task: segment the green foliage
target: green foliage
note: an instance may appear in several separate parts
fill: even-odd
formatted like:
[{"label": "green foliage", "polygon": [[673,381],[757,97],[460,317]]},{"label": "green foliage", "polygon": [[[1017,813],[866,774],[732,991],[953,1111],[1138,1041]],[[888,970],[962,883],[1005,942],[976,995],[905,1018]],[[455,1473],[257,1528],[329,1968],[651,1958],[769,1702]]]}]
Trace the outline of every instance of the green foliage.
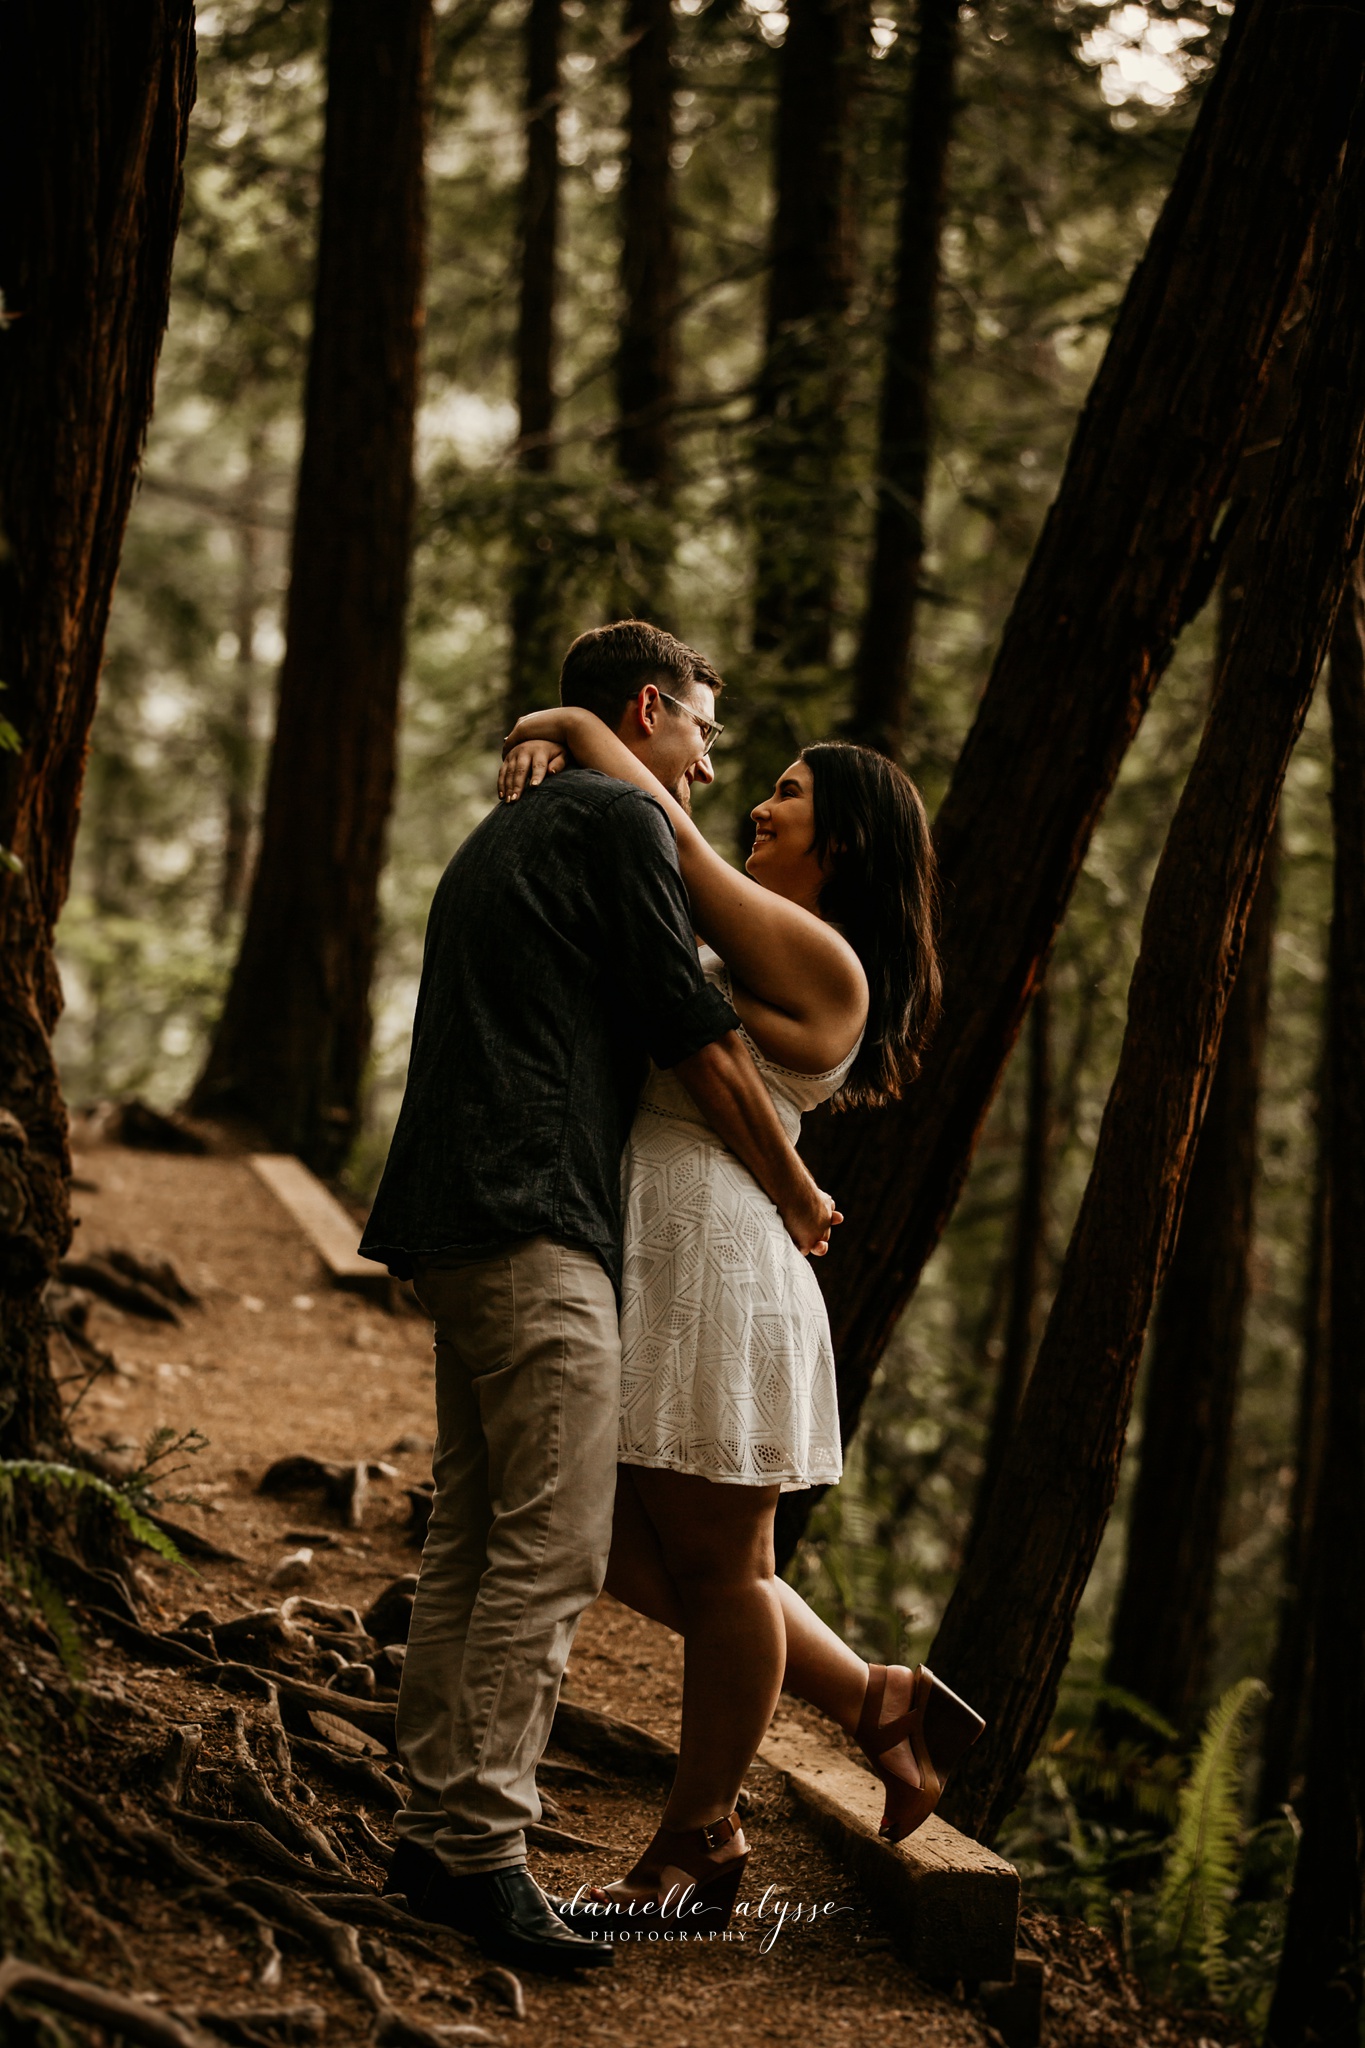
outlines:
[{"label": "green foliage", "polygon": [[1188,1779],[1181,1789],[1177,1822],[1168,1853],[1158,1901],[1157,1938],[1171,1984],[1183,1976],[1197,1976],[1215,1999],[1224,2000],[1230,1987],[1225,1952],[1232,1906],[1237,1892],[1244,1825],[1242,1811],[1242,1746],[1248,1717],[1254,1705],[1268,1696],[1260,1680],[1247,1677],[1224,1694],[1209,1717]]},{"label": "green foliage", "polygon": [[[1278,1966],[1297,1832],[1287,1816],[1248,1830],[1244,1817],[1243,1748],[1249,1720],[1266,1691],[1257,1678],[1243,1678],[1214,1705],[1192,1755],[1184,1759],[1166,1746],[1175,1732],[1140,1701],[1108,1687],[1067,1683],[1052,1734],[1029,1774],[1023,1797],[1007,1824],[999,1847],[1019,1868],[1027,1897],[1051,1910],[1084,1919],[1117,1940],[1127,1966],[1158,1996],[1217,2006],[1257,2030],[1266,2016]],[[1150,1727],[1157,1746],[1126,1740],[1108,1746],[1095,1721],[1097,1706]],[[1135,1827],[1123,1815],[1151,1823]]]},{"label": "green foliage", "polygon": [[108,1509],[133,1539],[170,1563],[184,1563],[174,1543],[151,1522],[127,1490],[83,1469],[62,1463],[32,1459],[0,1460],[0,1555],[8,1552],[7,1534],[10,1527],[17,1488],[24,1487],[59,1498],[95,1500]]}]

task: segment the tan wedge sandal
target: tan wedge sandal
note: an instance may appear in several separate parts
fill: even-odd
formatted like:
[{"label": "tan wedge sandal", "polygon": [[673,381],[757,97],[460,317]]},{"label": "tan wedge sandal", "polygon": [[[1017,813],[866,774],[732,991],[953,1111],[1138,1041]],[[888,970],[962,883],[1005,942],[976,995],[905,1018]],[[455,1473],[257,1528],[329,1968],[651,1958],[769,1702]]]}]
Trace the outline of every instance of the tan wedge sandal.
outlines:
[{"label": "tan wedge sandal", "polygon": [[[879,1832],[892,1843],[899,1842],[916,1830],[937,1806],[949,1774],[984,1729],[986,1721],[922,1665],[915,1670],[910,1707],[885,1725],[880,1721],[889,1667],[873,1664],[869,1668],[868,1686],[855,1738],[886,1790],[886,1807]],[[908,1742],[916,1778],[886,1763],[887,1754]]]}]

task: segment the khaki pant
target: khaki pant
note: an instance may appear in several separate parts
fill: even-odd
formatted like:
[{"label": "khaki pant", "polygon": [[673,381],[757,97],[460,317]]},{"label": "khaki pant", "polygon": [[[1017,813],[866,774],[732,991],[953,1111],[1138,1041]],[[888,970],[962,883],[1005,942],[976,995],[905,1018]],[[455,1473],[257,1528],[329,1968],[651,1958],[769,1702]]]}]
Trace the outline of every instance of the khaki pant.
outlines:
[{"label": "khaki pant", "polygon": [[534,1773],[549,1737],[560,1682],[579,1616],[601,1588],[610,1543],[619,1411],[620,1354],[617,1307],[611,1282],[593,1254],[540,1236],[492,1258],[421,1268],[414,1286],[435,1325],[436,1426],[434,1506],[424,1548],[397,1711],[398,1744],[414,1793],[396,1828],[459,1872],[496,1870],[525,1859],[524,1827],[541,1817]]}]

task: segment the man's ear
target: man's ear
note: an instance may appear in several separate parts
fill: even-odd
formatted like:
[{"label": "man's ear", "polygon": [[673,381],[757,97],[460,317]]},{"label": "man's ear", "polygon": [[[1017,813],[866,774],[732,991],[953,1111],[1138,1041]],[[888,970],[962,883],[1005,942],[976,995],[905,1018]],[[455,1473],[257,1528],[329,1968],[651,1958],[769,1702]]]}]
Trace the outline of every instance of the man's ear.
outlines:
[{"label": "man's ear", "polygon": [[659,720],[662,708],[657,686],[648,683],[642,686],[635,699],[634,708],[636,722],[642,731],[652,734]]}]

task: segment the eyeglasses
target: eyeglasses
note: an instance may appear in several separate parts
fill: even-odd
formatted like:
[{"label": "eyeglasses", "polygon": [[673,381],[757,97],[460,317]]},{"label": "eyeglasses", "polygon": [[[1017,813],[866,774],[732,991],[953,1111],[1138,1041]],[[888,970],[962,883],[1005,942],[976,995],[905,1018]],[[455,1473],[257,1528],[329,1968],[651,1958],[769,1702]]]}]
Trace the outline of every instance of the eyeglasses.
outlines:
[{"label": "eyeglasses", "polygon": [[693,719],[698,726],[704,754],[709,752],[716,739],[724,732],[725,726],[721,723],[704,717],[691,706],[662,691],[657,691],[658,696],[675,710]]}]

